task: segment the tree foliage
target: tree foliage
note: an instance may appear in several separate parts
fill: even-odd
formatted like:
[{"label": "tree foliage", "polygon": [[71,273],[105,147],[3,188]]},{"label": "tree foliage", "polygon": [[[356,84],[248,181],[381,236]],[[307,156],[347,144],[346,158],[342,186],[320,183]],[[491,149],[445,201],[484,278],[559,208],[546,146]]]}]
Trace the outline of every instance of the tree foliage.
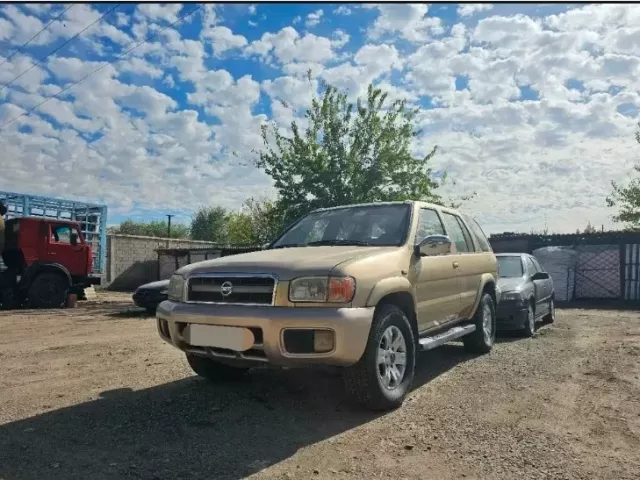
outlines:
[{"label": "tree foliage", "polygon": [[[607,205],[618,209],[618,213],[611,216],[614,222],[625,223],[628,229],[636,230],[640,230],[640,178],[635,177],[625,187],[612,180],[612,186],[613,190],[610,196],[606,198]],[[635,141],[640,145],[640,128],[635,134]],[[634,169],[636,172],[640,172],[640,164],[635,164]],[[640,127],[640,121],[637,125]]]},{"label": "tree foliage", "polygon": [[409,109],[404,101],[387,102],[387,94],[369,84],[365,101],[358,100],[355,106],[347,101],[347,95],[330,86],[324,85],[320,97],[313,96],[312,105],[306,112],[307,128],[302,131],[296,120],[291,123],[291,137],[285,136],[273,125],[262,127],[263,148],[256,163],[272,178],[279,195],[278,207],[287,223],[315,208],[366,202],[417,199],[440,203],[442,198],[434,192],[438,186],[427,163],[436,152],[436,146],[424,157],[413,157],[412,142],[417,133],[417,109]]},{"label": "tree foliage", "polygon": [[[109,233],[133,235],[156,237],[167,238],[168,226],[167,221],[153,220],[149,222],[138,222],[128,219],[120,224],[109,229]],[[172,223],[171,228],[171,238],[189,238],[190,235],[189,226],[178,223]]]},{"label": "tree foliage", "polygon": [[228,243],[228,228],[227,221],[228,213],[225,208],[218,206],[201,206],[192,217],[191,226],[191,238],[194,240],[208,241],[223,244]]},{"label": "tree foliage", "polygon": [[269,200],[258,200],[250,197],[244,204],[241,211],[229,214],[227,221],[228,227],[229,243],[234,244],[241,244],[258,245],[272,241],[280,233],[282,222],[275,203]]}]

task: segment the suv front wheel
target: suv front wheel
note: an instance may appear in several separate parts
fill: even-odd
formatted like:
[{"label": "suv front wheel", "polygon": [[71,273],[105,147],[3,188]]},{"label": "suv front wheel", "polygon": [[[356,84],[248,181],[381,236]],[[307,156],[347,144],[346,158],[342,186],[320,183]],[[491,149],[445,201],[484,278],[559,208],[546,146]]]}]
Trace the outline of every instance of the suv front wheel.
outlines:
[{"label": "suv front wheel", "polygon": [[376,309],[366,349],[361,359],[354,365],[345,369],[344,380],[347,392],[355,401],[372,410],[388,410],[401,406],[411,387],[415,369],[416,346],[411,326],[405,313],[395,305],[385,304]]}]

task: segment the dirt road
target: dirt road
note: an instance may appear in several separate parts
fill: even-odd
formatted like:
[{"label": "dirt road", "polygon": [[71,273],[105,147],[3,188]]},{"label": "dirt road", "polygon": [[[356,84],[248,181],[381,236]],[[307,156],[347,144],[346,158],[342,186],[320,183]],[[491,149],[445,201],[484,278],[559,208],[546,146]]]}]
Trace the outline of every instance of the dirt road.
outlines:
[{"label": "dirt road", "polygon": [[339,377],[333,371],[255,371],[244,383],[212,387],[192,375],[182,355],[158,339],[153,320],[131,306],[128,296],[112,294],[73,310],[0,312],[0,479],[159,479],[200,478],[234,480],[250,476],[256,479],[520,479],[640,479],[640,313],[625,311],[559,310],[556,324],[543,327],[533,339],[502,338],[489,356],[469,356],[457,343],[421,355],[414,389],[407,403],[398,411],[378,416],[352,409],[345,401]]}]

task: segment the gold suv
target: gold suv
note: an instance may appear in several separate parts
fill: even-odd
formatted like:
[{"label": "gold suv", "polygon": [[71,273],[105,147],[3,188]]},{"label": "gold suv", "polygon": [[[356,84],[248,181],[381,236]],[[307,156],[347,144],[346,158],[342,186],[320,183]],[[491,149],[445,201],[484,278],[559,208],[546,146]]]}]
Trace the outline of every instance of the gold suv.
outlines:
[{"label": "gold suv", "polygon": [[316,210],[293,224],[276,240],[261,251],[190,264],[172,275],[167,299],[157,308],[157,326],[161,338],[183,351],[194,373],[213,381],[237,378],[250,368],[266,364],[287,367],[321,364],[343,367],[346,390],[356,400],[370,409],[390,409],[401,405],[412,384],[417,353],[461,337],[467,350],[478,353],[490,352],[495,340],[497,261],[484,233],[474,219],[451,209],[427,203],[411,201],[352,205]]}]

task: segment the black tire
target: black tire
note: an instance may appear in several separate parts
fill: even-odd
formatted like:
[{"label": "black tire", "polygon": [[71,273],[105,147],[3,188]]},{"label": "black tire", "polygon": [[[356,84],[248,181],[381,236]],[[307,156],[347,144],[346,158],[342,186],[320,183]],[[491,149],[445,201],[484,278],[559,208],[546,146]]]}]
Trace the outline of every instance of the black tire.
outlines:
[{"label": "black tire", "polygon": [[[383,304],[376,309],[366,348],[362,358],[352,366],[344,369],[343,378],[347,393],[352,400],[368,409],[376,411],[390,410],[401,406],[410,390],[415,372],[416,350],[416,344],[409,320],[404,312],[395,305]],[[392,369],[382,364],[378,365],[378,353],[379,347],[388,341],[382,338],[388,330],[393,333],[400,332],[404,340],[405,358],[406,362],[403,373],[396,363],[392,370],[402,375],[401,381],[396,381],[390,373]],[[381,377],[383,371],[387,373],[395,386],[390,388],[383,385]],[[395,362],[396,358],[395,354],[389,361]],[[401,353],[401,348],[395,353]]]},{"label": "black tire", "polygon": [[248,372],[249,368],[243,367],[235,367],[221,363],[209,358],[202,356],[186,353],[186,357],[189,364],[193,371],[199,376],[211,382],[235,381],[241,379]]},{"label": "black tire", "polygon": [[550,324],[554,323],[555,321],[555,301],[553,297],[550,299],[549,308],[549,312],[543,319],[545,323]]},{"label": "black tire", "polygon": [[68,280],[59,274],[50,272],[45,272],[36,276],[29,287],[28,292],[27,303],[30,308],[59,308],[64,306],[70,287]]},{"label": "black tire", "polygon": [[146,311],[150,316],[155,316],[157,308],[158,307],[148,307],[147,306]]},{"label": "black tire", "polygon": [[[493,299],[489,293],[484,292],[472,320],[476,327],[475,331],[463,337],[464,348],[469,352],[479,354],[484,354],[490,352],[495,341],[496,331],[496,316],[495,305]],[[489,335],[485,335],[484,324],[484,315],[486,308],[490,314],[490,331]]]},{"label": "black tire", "polygon": [[524,326],[520,332],[521,337],[529,338],[534,336],[536,331],[535,324],[535,310],[534,306],[530,300],[527,310],[527,318],[525,322]]},{"label": "black tire", "polygon": [[19,308],[22,304],[22,300],[17,286],[11,286],[7,285],[9,286],[0,287],[0,305],[3,310],[11,310]]}]

